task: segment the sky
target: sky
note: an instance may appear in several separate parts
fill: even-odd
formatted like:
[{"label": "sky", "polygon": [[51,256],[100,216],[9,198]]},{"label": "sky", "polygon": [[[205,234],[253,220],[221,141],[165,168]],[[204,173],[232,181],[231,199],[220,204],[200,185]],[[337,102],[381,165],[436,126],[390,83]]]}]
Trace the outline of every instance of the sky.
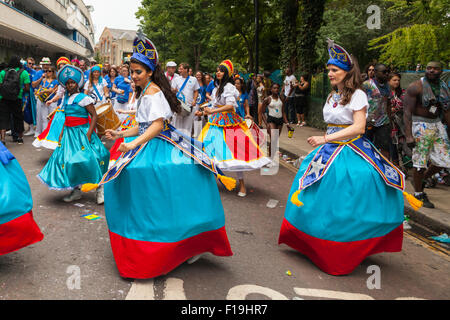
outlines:
[{"label": "sky", "polygon": [[121,29],[137,30],[139,22],[135,17],[135,13],[140,5],[141,0],[84,0],[85,5],[92,5],[94,8],[94,12],[90,13],[95,27],[95,42],[97,43],[105,27]]}]

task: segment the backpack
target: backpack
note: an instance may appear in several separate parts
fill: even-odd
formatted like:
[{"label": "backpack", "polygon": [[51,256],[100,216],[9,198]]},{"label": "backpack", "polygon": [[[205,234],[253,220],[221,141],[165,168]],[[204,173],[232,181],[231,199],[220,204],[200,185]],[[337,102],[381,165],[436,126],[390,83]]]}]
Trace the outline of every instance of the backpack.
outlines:
[{"label": "backpack", "polygon": [[24,69],[20,69],[18,72],[14,69],[10,69],[6,70],[5,75],[3,81],[0,85],[0,95],[6,100],[17,100],[21,89],[20,82],[20,77]]}]

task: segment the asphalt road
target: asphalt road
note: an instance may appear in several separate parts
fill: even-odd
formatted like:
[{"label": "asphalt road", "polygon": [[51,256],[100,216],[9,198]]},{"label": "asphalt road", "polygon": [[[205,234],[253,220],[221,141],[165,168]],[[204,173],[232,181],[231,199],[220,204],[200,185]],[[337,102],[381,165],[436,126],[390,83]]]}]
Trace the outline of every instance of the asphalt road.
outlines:
[{"label": "asphalt road", "polygon": [[[152,280],[136,281],[121,278],[117,271],[109,243],[108,231],[103,208],[95,203],[95,193],[88,193],[83,199],[69,205],[60,200],[67,192],[50,191],[35,178],[52,153],[48,150],[31,147],[32,138],[27,137],[23,146],[10,143],[6,145],[16,157],[27,175],[32,191],[34,203],[34,216],[45,237],[43,241],[8,255],[0,256],[0,300],[17,299],[105,299],[109,300],[138,299],[187,299],[198,300],[219,299],[359,299],[450,299],[448,270],[450,270],[449,256],[429,248],[424,242],[405,234],[402,252],[380,254],[369,257],[350,275],[337,277],[328,275],[321,271],[305,257],[284,245],[278,246],[278,236],[290,187],[295,173],[282,166],[276,176],[261,176],[259,170],[246,174],[248,193],[247,198],[239,198],[235,192],[220,189],[226,216],[226,227],[234,256],[225,258],[207,255],[192,265],[183,264],[169,274]],[[100,215],[100,219],[91,221],[81,216],[90,213]],[[274,209],[266,205],[271,199],[279,201]]]}]

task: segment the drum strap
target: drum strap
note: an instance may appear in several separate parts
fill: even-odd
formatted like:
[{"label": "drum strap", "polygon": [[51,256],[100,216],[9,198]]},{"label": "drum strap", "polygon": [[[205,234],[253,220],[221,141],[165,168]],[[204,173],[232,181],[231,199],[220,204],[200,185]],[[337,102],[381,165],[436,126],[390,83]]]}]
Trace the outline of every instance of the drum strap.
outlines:
[{"label": "drum strap", "polygon": [[190,76],[188,76],[179,90],[177,94],[177,98],[183,101],[183,102],[187,102],[185,100],[185,96],[182,92],[184,89],[186,85],[189,80]]},{"label": "drum strap", "polygon": [[101,102],[102,100],[103,102],[103,97],[99,92],[95,84],[92,84],[94,89],[95,93]]}]

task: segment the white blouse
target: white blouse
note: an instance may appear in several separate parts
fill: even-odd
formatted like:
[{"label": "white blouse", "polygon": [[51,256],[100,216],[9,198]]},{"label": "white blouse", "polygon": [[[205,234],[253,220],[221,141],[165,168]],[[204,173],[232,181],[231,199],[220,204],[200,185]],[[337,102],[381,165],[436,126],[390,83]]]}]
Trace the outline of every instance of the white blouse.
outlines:
[{"label": "white blouse", "polygon": [[[104,88],[108,86],[108,85],[107,81],[103,78],[102,77],[102,81],[97,81],[99,82],[95,85],[98,91],[98,92],[101,96],[101,98],[99,97],[97,98],[97,102],[105,101],[106,99],[104,91]],[[92,85],[90,88],[90,82],[89,80],[85,83],[84,88],[84,90],[88,90],[89,94],[95,93],[93,94],[97,95]]]},{"label": "white blouse", "polygon": [[[84,107],[85,107],[89,105],[94,103],[94,101],[90,96],[86,95],[85,96],[78,104],[79,106]],[[68,105],[73,104],[73,103],[75,99],[78,95],[82,94],[85,95],[82,93],[72,94],[68,99],[68,102],[66,103],[70,104]]]},{"label": "white blouse", "polygon": [[214,89],[211,95],[212,99],[212,103],[213,107],[225,106],[226,105],[231,105],[236,109],[238,105],[237,106],[237,101],[239,97],[239,92],[235,87],[235,86],[230,83],[227,83],[224,88],[224,90],[219,99],[216,95],[218,88],[218,87],[214,88]]},{"label": "white blouse", "polygon": [[171,110],[170,106],[164,95],[162,91],[160,91],[154,94],[141,96],[137,101],[136,106],[137,104],[136,121],[139,123],[151,123],[158,119],[163,118],[163,120],[167,120],[171,118],[173,114]]},{"label": "white blouse", "polygon": [[323,113],[324,121],[329,124],[338,124],[349,125],[353,124],[353,112],[358,111],[366,107],[366,117],[367,119],[369,105],[367,96],[365,92],[359,89],[357,89],[352,96],[350,103],[344,106],[339,103],[336,108],[333,108],[335,101],[332,96],[325,104],[323,109]]}]

